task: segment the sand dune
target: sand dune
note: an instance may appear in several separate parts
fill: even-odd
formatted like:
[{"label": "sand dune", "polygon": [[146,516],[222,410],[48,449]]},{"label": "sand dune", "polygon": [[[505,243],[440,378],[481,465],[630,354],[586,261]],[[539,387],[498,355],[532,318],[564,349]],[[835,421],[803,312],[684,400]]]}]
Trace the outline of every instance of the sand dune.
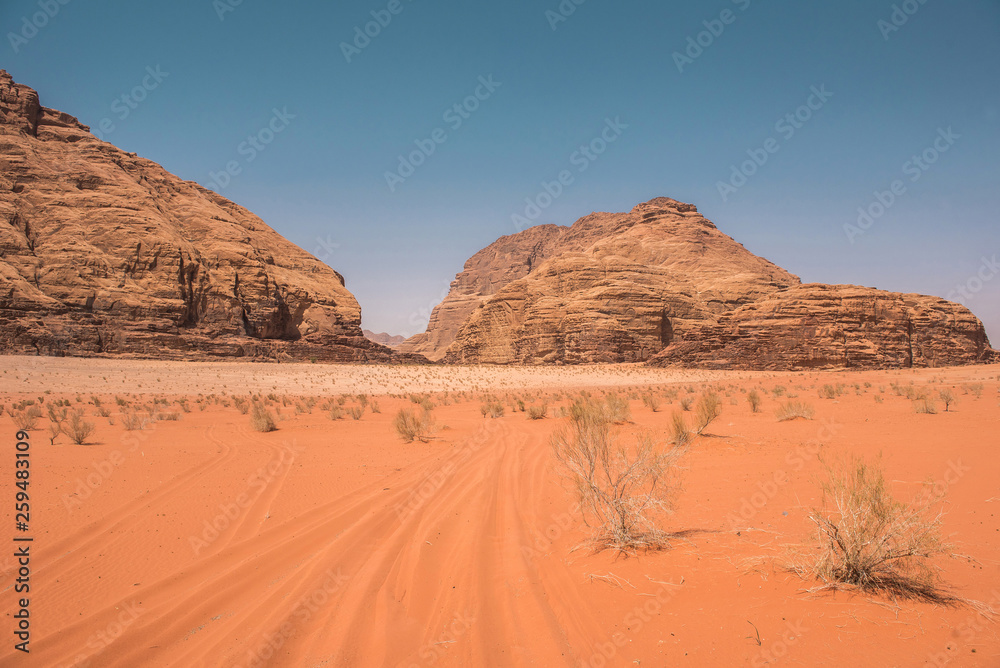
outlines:
[{"label": "sand dune", "polygon": [[[6,406],[25,397],[76,400],[76,393],[92,385],[115,422],[92,415],[91,391],[80,397],[97,429],[90,445],[74,446],[62,435],[50,446],[44,418],[33,433],[32,651],[28,662],[7,643],[0,650],[0,665],[65,666],[692,666],[776,665],[993,666],[1000,664],[998,625],[970,608],[805,591],[817,585],[783,569],[788,546],[809,538],[808,511],[819,503],[817,454],[882,453],[895,493],[908,499],[928,477],[948,493],[945,526],[959,557],[938,562],[959,595],[1000,607],[1000,493],[996,464],[1000,416],[996,367],[855,374],[681,374],[612,367],[573,369],[565,381],[579,387],[692,386],[699,380],[720,384],[736,399],[684,460],[683,485],[669,529],[680,532],[671,549],[627,558],[573,549],[586,535],[568,487],[555,470],[548,439],[563,419],[527,420],[520,411],[484,420],[478,398],[454,394],[477,387],[499,391],[550,384],[547,370],[412,369],[148,364],[139,372],[130,362],[2,358]],[[290,400],[272,433],[256,433],[236,407],[191,395],[191,388],[226,399],[255,390],[308,398],[364,388],[382,411],[333,422],[319,409],[297,415]],[[403,443],[390,426],[396,410],[414,405],[392,383],[451,392],[434,396],[438,433],[429,443]],[[114,395],[139,403],[188,393],[191,412],[126,433]],[[778,423],[773,413],[779,401],[768,395],[762,413],[751,413],[739,387],[783,385],[816,408],[815,420]],[[954,387],[959,400],[951,412],[916,416],[909,401],[888,391],[878,404],[879,386],[912,382],[933,388]],[[664,431],[676,404],[654,413],[633,398],[630,430]],[[849,390],[834,401],[817,397],[816,386],[843,382]],[[6,413],[0,422],[12,448],[15,427]],[[11,499],[14,481],[4,475],[1,493]],[[983,382],[982,396],[966,393],[970,382]],[[10,585],[4,590],[4,610],[14,609]],[[9,584],[14,561],[1,562]],[[131,387],[112,389],[123,378]]]}]

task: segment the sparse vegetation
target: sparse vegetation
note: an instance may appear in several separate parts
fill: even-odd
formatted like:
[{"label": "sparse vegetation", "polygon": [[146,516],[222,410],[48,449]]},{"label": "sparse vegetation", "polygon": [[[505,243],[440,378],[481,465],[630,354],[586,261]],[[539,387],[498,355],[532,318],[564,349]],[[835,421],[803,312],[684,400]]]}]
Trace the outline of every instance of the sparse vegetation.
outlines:
[{"label": "sparse vegetation", "polygon": [[277,427],[274,414],[259,402],[255,402],[251,410],[251,416],[250,420],[251,428],[256,431],[266,433],[276,431]]},{"label": "sparse vegetation", "polygon": [[74,444],[82,446],[95,430],[95,425],[83,419],[84,414],[82,409],[72,411],[67,422],[61,428]]},{"label": "sparse vegetation", "polygon": [[944,404],[944,408],[945,412],[949,411],[951,406],[956,400],[953,392],[949,389],[944,389],[939,392],[939,397]]},{"label": "sparse vegetation", "polygon": [[418,440],[425,443],[429,440],[433,430],[433,422],[431,411],[425,409],[420,415],[414,411],[405,409],[400,409],[394,420],[394,426],[398,434],[408,443]]},{"label": "sparse vegetation", "polygon": [[749,392],[747,396],[747,400],[753,413],[760,413],[762,400],[761,396],[755,388]]},{"label": "sparse vegetation", "polygon": [[855,459],[842,471],[829,470],[829,478],[823,486],[824,510],[812,512],[811,518],[818,528],[818,538],[821,554],[813,569],[816,575],[830,586],[849,585],[870,593],[887,595],[893,598],[914,598],[946,604],[955,600],[942,591],[938,573],[929,562],[932,557],[947,552],[941,537],[941,512],[933,512],[930,506],[934,496],[925,494],[926,502],[903,503],[893,498],[886,484],[881,464]]},{"label": "sparse vegetation", "polygon": [[931,399],[925,396],[922,396],[914,400],[914,409],[917,414],[936,414],[938,411],[936,403]]},{"label": "sparse vegetation", "polygon": [[528,418],[532,420],[538,420],[546,418],[548,413],[548,406],[544,404],[540,405],[532,405],[528,406],[527,411]]},{"label": "sparse vegetation", "polygon": [[811,420],[814,416],[814,410],[811,405],[801,401],[792,400],[787,402],[780,406],[776,413],[779,422],[788,421],[801,418]]},{"label": "sparse vegetation", "polygon": [[720,397],[713,391],[708,391],[699,399],[695,413],[695,432],[700,435],[722,412],[722,405]]},{"label": "sparse vegetation", "polygon": [[570,411],[570,426],[553,436],[552,442],[555,455],[579,496],[585,521],[594,529],[589,543],[595,550],[612,549],[627,553],[642,549],[659,549],[668,546],[669,536],[658,524],[662,516],[670,510],[676,488],[673,477],[676,473],[676,462],[685,451],[683,447],[668,447],[648,435],[640,436],[634,446],[620,446],[613,431],[613,410],[607,400],[600,402],[590,399],[576,401]]}]

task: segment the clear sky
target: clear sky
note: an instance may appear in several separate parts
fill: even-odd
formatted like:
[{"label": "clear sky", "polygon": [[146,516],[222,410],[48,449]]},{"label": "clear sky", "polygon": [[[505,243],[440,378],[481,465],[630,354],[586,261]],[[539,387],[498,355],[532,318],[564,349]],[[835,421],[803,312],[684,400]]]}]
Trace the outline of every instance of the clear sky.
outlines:
[{"label": "clear sky", "polygon": [[[812,282],[847,283],[950,297],[966,304],[986,322],[994,345],[1000,345],[1000,270],[990,264],[1000,253],[1000,2],[993,0],[843,0],[826,3],[750,0],[677,0],[673,2],[420,0],[311,1],[183,0],[156,3],[115,0],[2,0],[0,66],[39,91],[43,104],[71,113],[97,130],[105,118],[106,140],[158,162],[182,178],[198,181],[257,213],[276,230],[339,270],[362,305],[366,328],[410,335],[425,328],[427,317],[467,258],[502,235],[516,232],[515,213],[532,222],[568,224],[593,211],[621,211],[659,195],[690,202],[748,248]],[[551,200],[542,186],[566,171],[568,184]],[[871,214],[859,227],[859,206]]]}]

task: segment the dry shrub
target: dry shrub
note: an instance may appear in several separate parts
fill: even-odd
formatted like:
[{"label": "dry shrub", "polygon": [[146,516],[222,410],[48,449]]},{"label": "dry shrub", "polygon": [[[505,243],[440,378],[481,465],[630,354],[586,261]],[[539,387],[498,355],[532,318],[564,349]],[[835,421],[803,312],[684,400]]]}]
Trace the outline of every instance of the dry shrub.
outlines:
[{"label": "dry shrub", "polygon": [[946,553],[948,549],[941,539],[942,511],[931,508],[941,499],[941,495],[925,494],[909,504],[896,500],[887,488],[880,460],[870,464],[859,457],[838,471],[828,467],[829,479],[823,484],[824,510],[812,512],[810,518],[817,526],[821,555],[811,570],[829,586],[849,585],[870,593],[886,595],[891,597],[921,599],[941,603],[949,603],[957,601],[944,592],[938,571],[928,562],[932,557]]},{"label": "dry shrub", "polygon": [[659,397],[651,393],[643,395],[642,400],[644,405],[648,407],[653,413],[658,412],[661,403]]},{"label": "dry shrub", "polygon": [[123,428],[127,431],[144,430],[149,422],[148,418],[139,414],[136,410],[124,410],[121,416]]},{"label": "dry shrub", "polygon": [[944,389],[939,392],[939,397],[946,407],[944,409],[947,413],[949,411],[951,406],[956,400],[953,392],[949,389]]},{"label": "dry shrub", "polygon": [[252,430],[265,433],[276,431],[277,427],[275,417],[265,406],[258,402],[255,402],[252,408],[250,421]]},{"label": "dry shrub", "polygon": [[424,409],[422,413],[418,414],[414,411],[400,409],[394,420],[394,425],[398,434],[408,443],[418,440],[426,443],[430,438],[433,431],[433,419],[430,410]]},{"label": "dry shrub", "polygon": [[72,412],[66,424],[62,425],[61,429],[70,439],[74,444],[81,445],[85,443],[87,438],[92,434],[95,429],[95,424],[83,420],[83,410],[77,410]]},{"label": "dry shrub", "polygon": [[691,410],[692,403],[692,399],[689,397],[685,397],[680,400],[680,405],[682,410],[686,412]]},{"label": "dry shrub", "polygon": [[748,393],[747,398],[748,403],[750,404],[751,410],[754,413],[759,413],[761,405],[762,400],[760,395],[755,388]]},{"label": "dry shrub", "polygon": [[677,447],[683,447],[690,443],[693,439],[693,435],[687,425],[684,417],[681,412],[675,412],[672,417],[671,434],[671,442]]},{"label": "dry shrub", "polygon": [[505,408],[502,402],[496,401],[491,401],[481,405],[480,410],[484,417],[497,418],[503,417],[505,413]]},{"label": "dry shrub", "polygon": [[721,415],[722,409],[722,405],[720,397],[714,391],[707,391],[699,400],[696,407],[695,416],[695,432],[700,435],[704,432],[708,425]]},{"label": "dry shrub", "polygon": [[935,402],[931,399],[925,396],[921,396],[914,401],[914,409],[917,414],[937,414],[938,410]]},{"label": "dry shrub", "polygon": [[553,436],[552,443],[556,458],[578,494],[585,523],[592,528],[592,535],[587,544],[597,551],[610,548],[628,554],[640,549],[660,549],[669,546],[669,534],[660,528],[660,520],[670,511],[676,491],[677,460],[687,451],[685,447],[667,446],[648,435],[640,436],[634,445],[620,445],[614,431],[613,412],[606,401],[579,400],[570,409],[570,425]]},{"label": "dry shrub", "polygon": [[28,408],[10,413],[18,430],[35,430],[38,420],[42,414],[40,409],[36,406],[29,406]]},{"label": "dry shrub", "polygon": [[814,409],[811,405],[801,401],[789,401],[779,407],[776,413],[778,421],[788,421],[801,418],[804,419],[813,419],[814,413]]},{"label": "dry shrub", "polygon": [[343,418],[343,411],[341,407],[337,405],[331,405],[328,415],[330,419],[335,421]]},{"label": "dry shrub", "polygon": [[353,420],[359,420],[363,415],[365,411],[365,406],[353,406],[348,408],[348,413]]},{"label": "dry shrub", "polygon": [[548,406],[544,404],[540,405],[532,405],[528,406],[527,411],[528,418],[532,420],[538,420],[546,418],[548,413]]}]

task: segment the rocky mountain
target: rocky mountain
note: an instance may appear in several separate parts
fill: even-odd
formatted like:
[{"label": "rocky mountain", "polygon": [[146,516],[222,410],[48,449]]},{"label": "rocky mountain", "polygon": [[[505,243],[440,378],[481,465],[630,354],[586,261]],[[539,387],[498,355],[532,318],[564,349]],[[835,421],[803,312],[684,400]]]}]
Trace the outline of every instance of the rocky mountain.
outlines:
[{"label": "rocky mountain", "polygon": [[364,329],[363,334],[368,340],[390,348],[394,348],[400,345],[405,339],[405,337],[398,335],[391,335],[387,333],[376,333],[366,329]]},{"label": "rocky mountain", "polygon": [[7,353],[92,356],[107,355],[181,359],[215,357],[318,359],[333,361],[393,361],[393,352],[364,338],[360,325],[361,308],[345,286],[343,277],[275,232],[250,212],[196,183],[181,180],[154,163],[99,140],[74,117],[42,106],[35,90],[14,83],[9,73],[0,70],[0,350]]},{"label": "rocky mountain", "polygon": [[452,363],[524,364],[630,362],[711,368],[776,369],[928,366],[994,361],[998,354],[991,350],[982,323],[964,307],[933,297],[897,294],[853,286],[802,285],[799,278],[753,254],[699,214],[695,206],[660,197],[621,214],[595,213],[568,227],[544,225],[502,238],[473,256],[457,276],[446,299],[433,312],[427,332],[409,339],[397,349]]}]

